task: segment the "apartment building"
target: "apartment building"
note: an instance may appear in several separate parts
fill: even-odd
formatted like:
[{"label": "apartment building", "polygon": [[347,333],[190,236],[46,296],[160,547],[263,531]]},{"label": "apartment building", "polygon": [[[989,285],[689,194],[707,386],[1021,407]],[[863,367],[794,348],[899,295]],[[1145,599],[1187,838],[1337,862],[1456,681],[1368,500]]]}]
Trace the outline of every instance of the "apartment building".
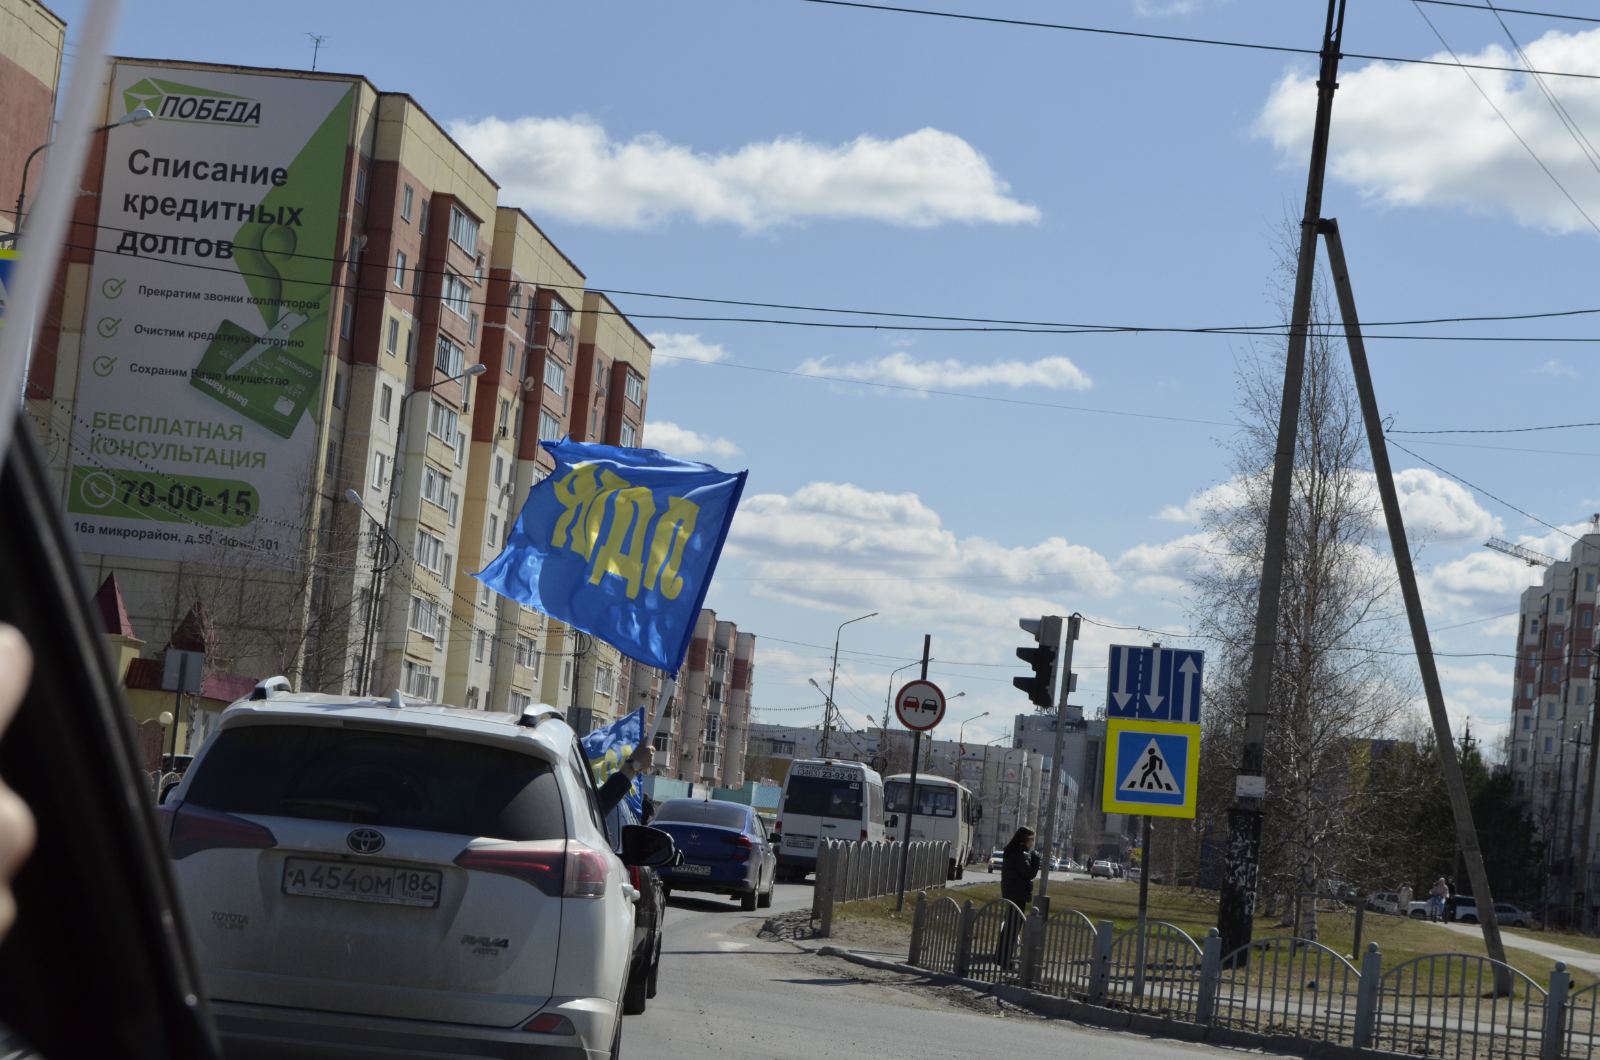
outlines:
[{"label": "apartment building", "polygon": [[697,621],[694,634],[669,715],[655,741],[658,773],[675,779],[737,789],[745,784],[755,658],[756,635],[739,631],[734,622],[720,621],[712,609],[702,609]]},{"label": "apartment building", "polygon": [[1548,853],[1547,874],[1553,889],[1546,899],[1561,908],[1570,908],[1577,894],[1588,892],[1588,916],[1600,905],[1600,873],[1600,813],[1594,812],[1590,755],[1596,724],[1596,586],[1600,579],[1600,532],[1589,532],[1573,544],[1567,558],[1545,564],[1540,582],[1524,590],[1520,598],[1510,726],[1505,755],[1516,789],[1536,822]]},{"label": "apartment building", "polygon": [[108,121],[138,103],[157,117],[118,136],[91,160],[49,320],[35,356],[29,406],[92,584],[116,574],[132,623],[156,644],[200,601],[218,632],[212,665],[240,674],[287,674],[299,687],[342,693],[402,694],[481,709],[517,710],[538,698],[573,713],[576,725],[605,724],[661,677],[557,621],[494,595],[471,577],[503,548],[528,491],[554,468],[539,442],[567,437],[633,445],[644,429],[651,345],[523,210],[499,202],[500,188],[412,96],[381,91],[359,76],[151,60],[114,60],[108,80]]},{"label": "apartment building", "polygon": [[0,100],[6,101],[0,109],[0,236],[8,236],[18,226],[13,207],[22,189],[24,167],[29,162],[30,189],[37,192],[43,159],[34,151],[51,140],[52,121],[59,84],[66,29],[65,22],[38,0],[0,0]]}]

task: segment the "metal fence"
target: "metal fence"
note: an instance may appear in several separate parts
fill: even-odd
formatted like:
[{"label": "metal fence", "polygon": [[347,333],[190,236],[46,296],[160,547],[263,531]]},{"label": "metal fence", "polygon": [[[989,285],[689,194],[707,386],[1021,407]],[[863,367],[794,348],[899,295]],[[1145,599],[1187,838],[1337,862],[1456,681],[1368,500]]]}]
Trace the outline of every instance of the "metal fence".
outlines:
[{"label": "metal fence", "polygon": [[1045,919],[1036,907],[1027,914],[1002,899],[981,905],[918,894],[908,961],[912,966],[988,983],[1020,986],[1094,1006],[1296,1044],[1314,1043],[1449,1060],[1600,1060],[1600,983],[1574,992],[1565,965],[1555,964],[1546,988],[1512,967],[1478,956],[1447,952],[1416,957],[1385,971],[1377,944],[1370,945],[1359,966],[1318,942],[1286,936],[1261,939],[1224,956],[1215,929],[1200,943],[1172,924],[1153,922],[1117,933],[1110,921],[1093,922],[1080,912],[1064,909]]},{"label": "metal fence", "polygon": [[[838,903],[883,896],[897,891],[904,843],[900,842],[851,842],[824,840],[818,844],[812,912],[812,920],[820,922],[818,934],[823,937],[830,935],[834,906]],[[908,891],[940,886],[946,881],[950,846],[949,842],[911,842],[907,858],[906,887]]]}]

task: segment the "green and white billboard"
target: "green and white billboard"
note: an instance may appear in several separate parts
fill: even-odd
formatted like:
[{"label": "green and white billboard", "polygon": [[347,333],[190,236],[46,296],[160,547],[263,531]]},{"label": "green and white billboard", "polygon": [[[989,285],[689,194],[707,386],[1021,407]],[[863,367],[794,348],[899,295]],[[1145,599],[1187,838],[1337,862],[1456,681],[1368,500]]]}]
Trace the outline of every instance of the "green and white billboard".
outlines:
[{"label": "green and white billboard", "polygon": [[332,325],[342,195],[355,89],[350,82],[118,64],[112,78],[113,118],[146,106],[155,118],[108,139],[94,267],[88,293],[74,417],[66,510],[83,551],[209,563],[226,556],[292,555],[305,530],[306,495],[314,481],[319,412]]}]

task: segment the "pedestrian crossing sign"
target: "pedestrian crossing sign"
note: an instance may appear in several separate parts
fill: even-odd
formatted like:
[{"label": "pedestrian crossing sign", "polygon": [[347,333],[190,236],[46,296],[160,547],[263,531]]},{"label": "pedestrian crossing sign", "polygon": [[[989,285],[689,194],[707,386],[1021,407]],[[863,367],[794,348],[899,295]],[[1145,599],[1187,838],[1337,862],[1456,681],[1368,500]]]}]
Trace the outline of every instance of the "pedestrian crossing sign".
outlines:
[{"label": "pedestrian crossing sign", "polygon": [[1196,724],[1152,721],[1129,718],[1108,718],[1103,775],[1103,810],[1107,813],[1184,818],[1195,818],[1199,761],[1200,726]]}]

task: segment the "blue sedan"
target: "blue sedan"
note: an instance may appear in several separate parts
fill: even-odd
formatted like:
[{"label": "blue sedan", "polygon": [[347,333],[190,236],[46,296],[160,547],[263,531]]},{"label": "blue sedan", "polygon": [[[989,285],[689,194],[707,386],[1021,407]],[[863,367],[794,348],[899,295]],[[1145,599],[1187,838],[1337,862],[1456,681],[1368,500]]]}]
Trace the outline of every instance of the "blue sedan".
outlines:
[{"label": "blue sedan", "polygon": [[708,892],[738,897],[745,912],[771,905],[776,874],[776,854],[759,817],[750,806],[718,800],[674,799],[661,803],[649,824],[671,835],[683,857],[681,863],[659,870],[668,893],[675,890]]}]

